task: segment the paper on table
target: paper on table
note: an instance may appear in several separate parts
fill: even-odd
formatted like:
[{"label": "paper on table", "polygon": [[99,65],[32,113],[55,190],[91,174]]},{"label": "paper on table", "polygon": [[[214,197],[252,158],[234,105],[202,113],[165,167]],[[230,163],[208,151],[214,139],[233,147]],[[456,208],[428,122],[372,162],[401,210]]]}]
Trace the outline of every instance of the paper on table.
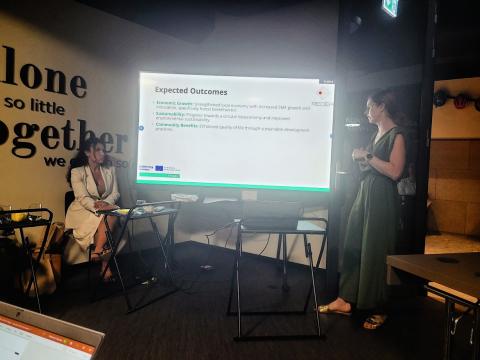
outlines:
[{"label": "paper on table", "polygon": [[188,202],[194,202],[198,201],[198,196],[193,194],[171,194],[171,198],[173,201]]},{"label": "paper on table", "polygon": [[238,199],[236,198],[220,198],[210,197],[206,197],[205,199],[204,197],[203,203],[206,204],[214,203],[219,202],[226,202],[226,201],[230,202],[234,201],[238,201]]}]

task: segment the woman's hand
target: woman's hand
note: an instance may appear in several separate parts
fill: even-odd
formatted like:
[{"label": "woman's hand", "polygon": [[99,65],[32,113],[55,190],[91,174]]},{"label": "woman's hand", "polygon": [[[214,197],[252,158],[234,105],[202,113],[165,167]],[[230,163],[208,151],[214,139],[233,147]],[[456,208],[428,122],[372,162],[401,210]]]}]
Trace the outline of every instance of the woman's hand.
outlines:
[{"label": "woman's hand", "polygon": [[366,155],[369,153],[363,148],[357,148],[359,149],[354,149],[352,153],[352,159],[355,161],[365,161],[366,157]]},{"label": "woman's hand", "polygon": [[110,204],[110,203],[100,200],[99,201],[95,201],[94,206],[96,210],[111,210],[118,209],[118,206]]},{"label": "woman's hand", "polygon": [[360,167],[362,171],[362,164],[368,165],[376,170],[380,173],[390,178],[395,181],[398,181],[402,174],[405,165],[406,157],[406,149],[405,140],[402,134],[396,134],[393,146],[390,155],[389,160],[385,161],[379,158],[374,156],[367,160],[366,157],[368,152],[363,149],[355,149],[352,154],[352,158],[360,163]]}]

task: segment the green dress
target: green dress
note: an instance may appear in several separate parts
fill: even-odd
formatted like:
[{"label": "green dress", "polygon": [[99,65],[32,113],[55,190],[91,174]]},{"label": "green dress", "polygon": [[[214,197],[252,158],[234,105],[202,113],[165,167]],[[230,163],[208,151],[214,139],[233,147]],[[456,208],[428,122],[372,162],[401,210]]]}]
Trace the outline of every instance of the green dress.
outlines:
[{"label": "green dress", "polygon": [[[386,255],[394,253],[398,235],[399,213],[399,198],[396,182],[370,167],[366,171],[350,213],[345,235],[343,265],[341,271],[339,297],[351,303],[356,304],[357,309],[371,309],[383,306],[387,299],[386,270]],[[373,138],[367,149],[375,156],[384,161],[389,161],[395,138],[401,131],[397,126],[386,132],[374,145]]]}]

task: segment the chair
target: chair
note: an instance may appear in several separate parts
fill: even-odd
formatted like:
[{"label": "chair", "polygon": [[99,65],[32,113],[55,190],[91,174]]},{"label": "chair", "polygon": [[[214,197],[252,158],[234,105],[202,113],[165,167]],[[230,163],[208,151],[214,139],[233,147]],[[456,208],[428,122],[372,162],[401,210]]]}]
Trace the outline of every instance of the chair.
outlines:
[{"label": "chair", "polygon": [[[75,200],[75,196],[74,191],[70,190],[65,193],[64,200],[64,206],[65,216],[67,212],[69,207],[74,200]],[[90,287],[91,267],[91,255],[94,249],[95,249],[95,245],[91,244],[88,248],[88,273],[87,277],[88,287]],[[67,243],[73,236],[73,229],[69,229],[65,231],[64,236],[62,253]]]},{"label": "chair", "polygon": [[74,191],[71,190],[66,192],[64,198],[64,209],[66,215],[68,208],[70,205],[75,199]]},{"label": "chair", "polygon": [[[64,200],[64,214],[66,215],[68,208],[75,198],[74,193],[73,191],[68,191],[65,193]],[[69,229],[64,231],[63,241],[62,242],[61,253],[63,254],[65,248],[67,244],[67,243],[73,235],[73,230]]]}]

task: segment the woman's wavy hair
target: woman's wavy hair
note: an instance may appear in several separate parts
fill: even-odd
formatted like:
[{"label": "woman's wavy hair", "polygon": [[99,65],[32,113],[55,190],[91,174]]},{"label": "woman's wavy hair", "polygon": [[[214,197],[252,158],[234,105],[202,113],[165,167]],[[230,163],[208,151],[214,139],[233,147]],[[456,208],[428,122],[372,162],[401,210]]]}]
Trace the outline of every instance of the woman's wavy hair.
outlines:
[{"label": "woman's wavy hair", "polygon": [[398,125],[403,125],[406,120],[406,115],[400,110],[400,106],[397,100],[397,95],[394,90],[390,89],[383,89],[372,94],[368,97],[377,105],[384,104],[386,110],[388,114],[394,122]]},{"label": "woman's wavy hair", "polygon": [[[71,186],[71,171],[75,168],[84,166],[88,164],[88,158],[85,152],[93,147],[94,149],[98,144],[102,144],[105,147],[104,141],[96,137],[92,136],[82,142],[80,146],[79,150],[75,157],[70,160],[70,164],[66,176],[68,184]],[[109,167],[110,165],[110,158],[105,154],[104,165],[102,166]]]}]

